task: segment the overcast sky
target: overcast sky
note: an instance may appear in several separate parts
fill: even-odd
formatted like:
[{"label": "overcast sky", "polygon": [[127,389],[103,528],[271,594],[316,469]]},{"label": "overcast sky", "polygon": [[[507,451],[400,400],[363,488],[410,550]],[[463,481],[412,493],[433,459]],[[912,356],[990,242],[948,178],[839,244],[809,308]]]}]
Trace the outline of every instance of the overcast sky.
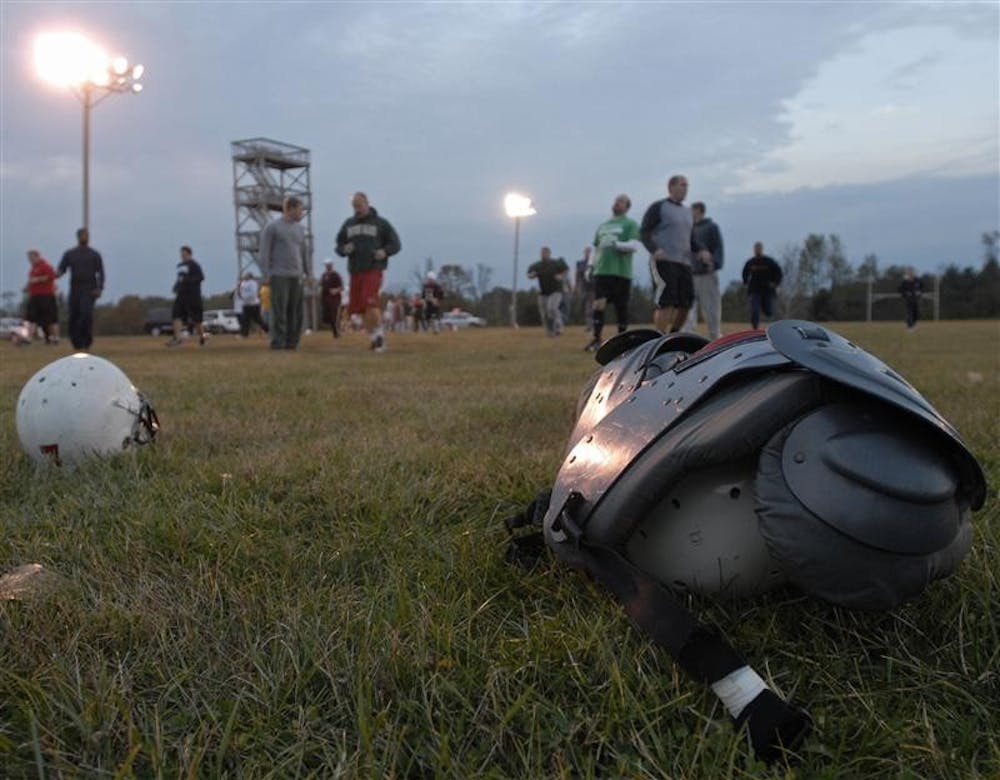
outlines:
[{"label": "overcast sky", "polygon": [[[906,263],[931,272],[949,263],[979,266],[982,233],[1000,227],[999,3],[983,3],[291,3],[55,3],[2,1],[2,147],[0,151],[0,290],[21,289],[27,276],[26,248],[35,247],[56,263],[81,222],[81,106],[72,94],[39,81],[31,53],[36,34],[58,30],[83,31],[109,51],[146,65],[142,94],[112,96],[92,112],[91,243],[103,253],[109,276],[108,300],[130,293],[170,294],[179,244],[190,244],[207,272],[206,293],[231,289],[237,268],[230,141],[262,136],[310,148],[316,264],[328,256],[354,190],[364,190],[401,235],[403,250],[390,263],[388,285],[404,286],[424,260],[494,268],[493,285],[511,286],[514,227],[502,211],[503,195],[513,189],[533,197],[539,214],[522,222],[520,275],[544,243],[568,260],[576,260],[619,191],[631,195],[635,220],[660,196],[671,173],[685,173],[690,181],[689,201],[704,200],[726,239],[724,282],[737,276],[756,239],[773,255],[812,232],[839,234],[854,265],[875,252],[882,267]],[[636,278],[648,284],[643,261]]]}]

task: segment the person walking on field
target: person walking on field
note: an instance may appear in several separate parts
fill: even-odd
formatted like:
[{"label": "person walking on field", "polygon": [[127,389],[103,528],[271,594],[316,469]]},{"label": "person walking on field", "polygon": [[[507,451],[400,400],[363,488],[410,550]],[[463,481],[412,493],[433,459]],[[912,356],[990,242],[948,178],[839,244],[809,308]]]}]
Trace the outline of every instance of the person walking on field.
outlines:
[{"label": "person walking on field", "polygon": [[94,310],[96,301],[102,294],[106,281],[103,259],[99,253],[89,246],[89,232],[87,228],[81,228],[77,230],[77,246],[65,252],[58,267],[56,278],[63,276],[67,271],[71,273],[69,296],[69,336],[74,349],[82,351],[89,351],[93,341]]},{"label": "person walking on field", "polygon": [[334,264],[332,259],[327,259],[324,263],[325,269],[320,280],[322,313],[324,322],[328,322],[331,327],[333,338],[339,338],[339,324],[341,313],[343,286],[342,276],[334,270]]},{"label": "person walking on field", "polygon": [[27,259],[31,265],[25,291],[28,296],[27,307],[25,319],[29,322],[29,333],[33,335],[37,326],[41,327],[45,335],[45,344],[59,344],[58,308],[55,293],[56,271],[35,248],[27,251]]},{"label": "person walking on field", "polygon": [[742,272],[743,283],[747,287],[749,296],[751,325],[754,330],[758,329],[762,312],[767,317],[773,316],[773,305],[777,287],[781,284],[783,276],[781,268],[776,261],[763,253],[763,246],[762,242],[756,242],[753,249],[754,255],[745,262]]},{"label": "person walking on field", "polygon": [[261,233],[260,240],[259,263],[265,282],[270,284],[271,319],[270,323],[271,349],[296,350],[301,335],[303,319],[303,279],[309,277],[306,231],[300,222],[305,213],[304,203],[297,197],[291,196],[284,199],[281,217],[270,222]]},{"label": "person walking on field", "polygon": [[262,279],[259,285],[259,290],[261,313],[261,319],[266,328],[270,326],[270,312],[271,310],[270,295],[271,290],[270,285],[265,279]]},{"label": "person walking on field", "polygon": [[694,243],[702,249],[693,261],[692,270],[696,304],[707,327],[709,340],[715,340],[721,336],[721,295],[718,274],[724,263],[724,253],[723,240],[718,226],[712,219],[707,217],[705,204],[701,202],[694,202],[691,207],[694,223],[693,227]]},{"label": "person walking on field", "polygon": [[422,312],[424,319],[424,327],[436,335],[440,332],[441,304],[444,298],[444,288],[437,282],[435,272],[428,270],[421,289],[421,295],[423,303]]},{"label": "person walking on field", "polygon": [[237,288],[237,296],[242,306],[240,319],[241,335],[245,339],[249,334],[251,324],[256,324],[263,334],[267,334],[269,329],[261,315],[261,306],[260,287],[256,278],[249,272],[245,272]]},{"label": "person walking on field", "polygon": [[180,247],[180,260],[176,268],[176,280],[173,286],[175,297],[172,311],[173,329],[173,336],[166,346],[175,347],[184,344],[181,335],[184,325],[192,325],[198,330],[200,346],[204,346],[206,342],[205,330],[203,320],[203,304],[201,285],[204,280],[204,274],[200,265],[193,257],[193,250],[187,245]]},{"label": "person walking on field", "polygon": [[351,202],[354,214],[344,222],[337,235],[335,250],[338,255],[348,258],[348,270],[350,278],[349,303],[349,315],[363,317],[363,323],[370,340],[370,348],[379,354],[386,349],[385,335],[381,323],[379,300],[383,274],[388,265],[388,258],[398,253],[401,248],[400,240],[394,228],[385,218],[381,217],[363,192],[355,192]]},{"label": "person walking on field", "polygon": [[539,260],[529,266],[527,273],[528,279],[537,279],[539,286],[539,300],[542,319],[547,335],[554,337],[561,335],[563,323],[560,305],[563,297],[563,281],[569,269],[563,258],[552,258],[550,247],[542,247]]},{"label": "person walking on field", "polygon": [[628,311],[631,287],[633,254],[642,247],[638,223],[626,216],[632,204],[627,194],[619,194],[612,204],[612,216],[597,228],[593,242],[594,251],[590,252],[586,276],[593,278],[594,296],[592,307],[592,328],[593,338],[585,349],[593,352],[600,346],[606,307],[609,302],[615,307],[618,334],[624,332],[630,323]]},{"label": "person walking on field", "polygon": [[903,299],[906,309],[906,325],[908,329],[914,328],[919,318],[919,303],[924,288],[921,279],[916,276],[912,267],[908,267],[905,272],[904,278],[900,284],[898,290]]},{"label": "person walking on field", "polygon": [[678,332],[683,325],[693,302],[692,260],[696,254],[699,259],[708,255],[694,243],[692,211],[682,204],[688,192],[688,179],[682,175],[673,175],[668,182],[668,197],[651,204],[644,215],[640,227],[640,239],[650,253],[650,270],[654,287],[654,325],[662,332]]}]

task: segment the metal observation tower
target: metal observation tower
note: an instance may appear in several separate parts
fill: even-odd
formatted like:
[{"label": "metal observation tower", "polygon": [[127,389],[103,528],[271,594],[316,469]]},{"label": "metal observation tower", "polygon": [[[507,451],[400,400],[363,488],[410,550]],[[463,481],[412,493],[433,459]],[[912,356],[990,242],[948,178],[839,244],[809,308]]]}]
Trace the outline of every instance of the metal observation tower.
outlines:
[{"label": "metal observation tower", "polygon": [[311,276],[313,268],[313,243],[310,174],[310,153],[308,149],[264,138],[255,138],[232,142],[233,182],[236,219],[236,242],[239,278],[247,271],[260,275],[260,267],[258,262],[260,233],[272,218],[281,214],[284,198],[295,195],[301,199],[307,209],[304,221],[307,237],[307,261]]}]

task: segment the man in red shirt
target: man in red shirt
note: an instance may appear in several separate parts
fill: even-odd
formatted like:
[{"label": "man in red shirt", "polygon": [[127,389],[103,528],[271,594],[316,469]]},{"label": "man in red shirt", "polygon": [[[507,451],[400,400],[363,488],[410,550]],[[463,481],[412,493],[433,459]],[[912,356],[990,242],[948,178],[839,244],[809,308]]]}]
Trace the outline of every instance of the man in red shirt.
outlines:
[{"label": "man in red shirt", "polygon": [[29,271],[28,284],[25,289],[28,295],[25,319],[29,322],[29,333],[34,333],[36,327],[41,327],[45,334],[46,344],[59,344],[59,334],[58,311],[55,293],[55,283],[56,273],[50,264],[34,249],[27,251],[27,257],[31,267]]}]

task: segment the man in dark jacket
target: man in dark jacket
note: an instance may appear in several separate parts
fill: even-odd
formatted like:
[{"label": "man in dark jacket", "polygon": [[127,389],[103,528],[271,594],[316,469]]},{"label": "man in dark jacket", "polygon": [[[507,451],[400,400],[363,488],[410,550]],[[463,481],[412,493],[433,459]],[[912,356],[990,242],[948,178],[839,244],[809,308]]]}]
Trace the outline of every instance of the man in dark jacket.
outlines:
[{"label": "man in dark jacket", "polygon": [[694,222],[693,231],[693,239],[704,251],[695,256],[692,262],[692,272],[696,303],[708,330],[709,339],[714,340],[721,336],[721,297],[718,274],[724,263],[724,248],[721,233],[716,223],[706,216],[706,205],[702,202],[694,202],[691,207]]},{"label": "man in dark jacket", "polygon": [[398,253],[401,248],[399,237],[391,224],[379,215],[364,193],[356,192],[352,199],[353,217],[346,219],[337,236],[335,250],[338,255],[348,258],[348,271],[350,275],[350,288],[348,310],[351,315],[363,315],[364,328],[371,338],[371,349],[381,353],[385,348],[385,339],[381,324],[379,298],[383,274],[389,257]]},{"label": "man in dark jacket", "polygon": [[79,228],[76,233],[78,245],[64,253],[58,268],[57,279],[69,271],[71,275],[69,295],[69,336],[74,349],[82,351],[89,351],[93,340],[93,326],[95,302],[101,295],[106,281],[102,258],[100,254],[89,246],[89,232],[87,228]]},{"label": "man in dark jacket", "polygon": [[905,272],[904,278],[899,286],[898,290],[902,297],[906,308],[906,322],[907,328],[913,328],[916,324],[919,317],[919,302],[923,291],[923,287],[921,279],[915,275],[913,268],[907,268]]},{"label": "man in dark jacket", "polygon": [[761,313],[769,317],[773,316],[773,303],[777,288],[782,280],[782,272],[780,266],[770,257],[763,254],[763,246],[761,242],[756,242],[754,246],[754,255],[746,261],[742,273],[743,284],[747,286],[749,295],[751,314],[751,325],[756,331],[760,321]]},{"label": "man in dark jacket", "polygon": [[167,343],[168,348],[183,345],[182,333],[185,326],[196,328],[199,336],[199,342],[203,347],[206,343],[203,319],[203,302],[201,285],[204,280],[204,274],[200,265],[193,257],[193,250],[187,245],[180,247],[180,260],[176,268],[176,280],[173,287],[175,298],[172,310],[173,336]]}]

